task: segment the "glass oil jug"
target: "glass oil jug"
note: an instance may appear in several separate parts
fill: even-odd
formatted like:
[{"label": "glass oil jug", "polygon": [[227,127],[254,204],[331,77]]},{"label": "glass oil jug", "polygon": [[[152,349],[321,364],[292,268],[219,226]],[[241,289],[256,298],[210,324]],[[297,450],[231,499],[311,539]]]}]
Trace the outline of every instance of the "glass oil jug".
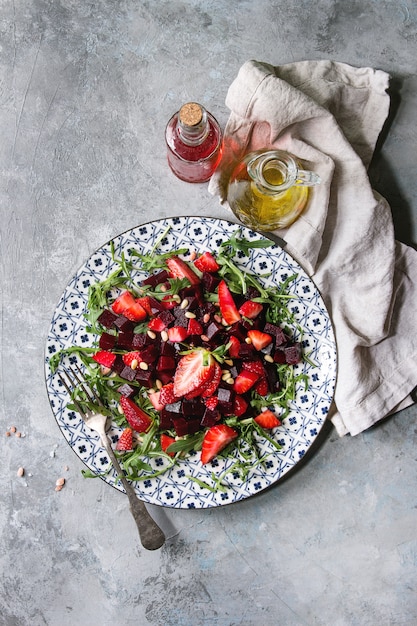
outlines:
[{"label": "glass oil jug", "polygon": [[287,227],[295,221],[307,205],[309,194],[309,188],[320,183],[320,177],[314,172],[303,170],[296,157],[282,150],[254,151],[246,155],[233,171],[229,181],[227,201],[237,218],[247,226],[255,230],[270,231]]}]

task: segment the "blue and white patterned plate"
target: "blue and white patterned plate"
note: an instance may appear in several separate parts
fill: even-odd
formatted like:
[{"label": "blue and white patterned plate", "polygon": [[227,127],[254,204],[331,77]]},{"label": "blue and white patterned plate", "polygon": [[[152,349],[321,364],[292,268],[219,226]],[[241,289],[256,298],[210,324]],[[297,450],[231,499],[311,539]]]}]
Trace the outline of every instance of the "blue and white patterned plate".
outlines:
[{"label": "blue and white patterned plate", "polygon": [[[266,286],[282,282],[289,276],[297,274],[296,280],[292,282],[290,291],[295,296],[288,302],[302,331],[302,344],[314,367],[306,362],[296,366],[296,373],[306,373],[310,381],[306,391],[302,385],[298,390],[289,414],[281,426],[272,432],[282,448],[279,452],[270,443],[260,440],[262,454],[268,455],[263,468],[257,467],[243,480],[233,473],[228,474],[226,490],[212,492],[190,477],[212,484],[211,473],[220,474],[230,466],[231,460],[216,459],[210,464],[202,466],[197,453],[154,478],[147,478],[134,484],[138,497],[149,503],[178,508],[205,508],[236,502],[256,494],[275,483],[301,460],[317,437],[324,423],[332,401],[336,379],[337,357],[332,325],[320,294],[314,284],[299,265],[281,248],[274,244],[272,248],[252,249],[250,257],[240,256],[237,261],[241,267],[257,276],[269,274],[268,278],[262,280]],[[105,278],[115,269],[109,242],[93,254],[74,276],[65,290],[53,316],[47,340],[45,366],[47,392],[53,412],[63,435],[70,446],[87,467],[117,489],[124,491],[109,464],[109,460],[96,435],[86,427],[77,413],[67,409],[69,397],[56,375],[51,373],[49,358],[60,350],[74,345],[92,346],[97,337],[86,332],[85,312],[90,284]],[[216,249],[222,242],[228,240],[240,227],[241,235],[250,240],[258,239],[262,236],[244,227],[219,219],[191,217],[174,217],[144,224],[118,236],[112,241],[117,258],[123,251],[128,259],[132,248],[147,254],[167,228],[171,227],[157,248],[162,253],[183,247],[200,252]],[[157,458],[149,461],[159,471],[165,461]],[[115,442],[120,431],[116,425],[108,432]],[[138,272],[138,281],[145,277],[144,272]],[[68,361],[70,357],[64,357],[63,365]]]}]

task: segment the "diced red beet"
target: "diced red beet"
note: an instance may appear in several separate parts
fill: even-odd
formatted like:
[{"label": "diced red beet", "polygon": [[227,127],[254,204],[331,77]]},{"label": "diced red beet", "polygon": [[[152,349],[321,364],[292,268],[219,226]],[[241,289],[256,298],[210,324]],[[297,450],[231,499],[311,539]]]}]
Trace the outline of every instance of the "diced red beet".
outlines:
[{"label": "diced red beet", "polygon": [[179,307],[177,307],[177,308],[173,310],[175,317],[175,321],[174,326],[178,327],[187,328],[189,319],[187,318],[185,314],[185,310],[184,310]]},{"label": "diced red beet", "polygon": [[135,370],[128,366],[126,366],[119,372],[120,377],[125,379],[131,382],[131,381],[135,380],[136,372]]},{"label": "diced red beet", "polygon": [[122,357],[119,355],[117,355],[115,360],[112,366],[112,371],[116,372],[118,375],[122,371],[125,366],[125,364],[123,361]]},{"label": "diced red beet", "polygon": [[183,415],[187,420],[191,419],[195,417],[201,418],[203,414],[206,407],[202,401],[198,397],[193,399],[189,400],[184,399],[182,403],[182,411]]},{"label": "diced red beet", "polygon": [[97,319],[98,323],[99,323],[104,327],[108,329],[112,328],[116,319],[117,319],[118,315],[114,313],[114,312],[108,309],[105,309],[99,316]]},{"label": "diced red beet", "polygon": [[110,333],[103,332],[99,340],[99,346],[101,350],[111,350],[116,344],[117,339],[116,335],[108,334]]},{"label": "diced red beet", "polygon": [[215,336],[224,331],[224,327],[219,323],[214,320],[210,322],[210,323],[205,330],[204,334],[207,336],[209,340],[213,339]]},{"label": "diced red beet", "polygon": [[138,349],[140,350],[150,343],[149,338],[147,334],[139,333],[134,333],[132,339],[132,347],[137,350]]},{"label": "diced red beet", "polygon": [[274,364],[270,363],[265,363],[265,367],[266,375],[269,387],[271,394],[279,390],[279,382],[277,370]]},{"label": "diced red beet", "polygon": [[120,394],[126,397],[133,398],[136,394],[138,391],[138,389],[132,386],[127,383],[126,383],[122,385],[117,389],[117,390]]},{"label": "diced red beet", "polygon": [[290,365],[295,365],[301,361],[301,345],[298,343],[292,344],[294,345],[289,346],[284,349],[285,355],[286,363]]},{"label": "diced red beet", "polygon": [[[160,411],[159,416],[159,422],[160,420],[159,426],[160,430],[168,430],[172,428],[172,420],[171,418],[173,413],[170,411],[165,407]],[[175,413],[176,417],[179,413]]]},{"label": "diced red beet", "polygon": [[251,360],[253,359],[255,354],[256,354],[256,350],[254,348],[251,344],[243,343],[242,343],[239,348],[239,358],[243,359],[244,360]]},{"label": "diced red beet", "polygon": [[129,332],[119,332],[117,340],[117,345],[122,348],[124,348],[128,350],[131,350],[133,346],[133,336],[134,336],[132,331],[127,331]]},{"label": "diced red beet", "polygon": [[160,312],[157,317],[159,319],[165,324],[165,328],[174,323],[175,319],[175,318],[173,314],[170,310],[166,309],[166,310]]},{"label": "diced red beet", "polygon": [[144,279],[141,283],[143,285],[150,285],[151,287],[155,287],[160,284],[165,282],[169,277],[169,273],[165,270],[161,270],[161,271],[151,275]]},{"label": "diced red beet", "polygon": [[157,372],[157,378],[161,381],[163,385],[167,384],[172,381],[173,376],[173,372],[169,370],[164,371],[164,370]]},{"label": "diced red beet", "polygon": [[145,387],[149,388],[152,386],[153,382],[153,372],[150,370],[142,370],[141,368],[137,368],[135,371],[135,378],[139,383]]},{"label": "diced red beet", "polygon": [[175,359],[173,358],[174,357],[161,355],[158,360],[157,362],[156,369],[158,373],[162,371],[171,371],[175,369],[176,363]]},{"label": "diced red beet", "polygon": [[221,414],[219,410],[217,409],[212,410],[208,408],[206,408],[204,412],[203,416],[201,420],[201,427],[205,428],[209,428],[213,426],[221,420]]},{"label": "diced red beet", "polygon": [[215,292],[220,282],[220,278],[219,278],[212,274],[207,272],[204,272],[202,276],[202,283],[206,291],[213,293]]},{"label": "diced red beet", "polygon": [[287,338],[283,330],[278,326],[271,323],[266,323],[263,330],[266,333],[272,335],[275,339],[275,345],[276,347],[280,346],[286,342]]},{"label": "diced red beet", "polygon": [[159,354],[157,346],[151,344],[147,346],[141,350],[140,351],[141,360],[148,364],[155,362],[158,357]]},{"label": "diced red beet", "polygon": [[233,390],[228,388],[219,387],[217,391],[218,403],[219,410],[224,414],[229,415],[233,412],[233,408],[234,394]]},{"label": "diced red beet", "polygon": [[201,430],[201,418],[193,418],[189,420],[188,419],[187,424],[188,430],[188,434],[193,434]]},{"label": "diced red beet", "polygon": [[160,355],[162,356],[171,357],[175,358],[176,354],[175,348],[173,344],[169,342],[165,341],[166,342],[161,342],[160,349]]},{"label": "diced red beet", "polygon": [[274,351],[273,356],[274,362],[280,364],[285,364],[286,362],[286,358],[285,351],[283,347],[279,347]]},{"label": "diced red beet", "polygon": [[246,332],[244,328],[241,324],[240,322],[236,322],[229,328],[228,333],[229,336],[235,336],[240,342],[244,342],[246,337]]},{"label": "diced red beet", "polygon": [[175,430],[178,436],[183,436],[189,434],[188,423],[186,419],[182,416],[176,416],[171,418],[172,423]]},{"label": "diced red beet", "polygon": [[114,325],[119,331],[124,332],[133,332],[133,329],[135,325],[135,323],[128,319],[124,316],[119,314],[114,322]]}]

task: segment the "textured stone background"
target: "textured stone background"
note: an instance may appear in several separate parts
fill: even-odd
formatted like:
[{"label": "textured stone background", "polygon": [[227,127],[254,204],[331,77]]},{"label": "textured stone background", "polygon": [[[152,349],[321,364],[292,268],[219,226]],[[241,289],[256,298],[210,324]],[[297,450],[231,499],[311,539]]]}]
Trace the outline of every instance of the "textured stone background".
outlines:
[{"label": "textured stone background", "polygon": [[[386,70],[392,75],[394,118],[369,174],[375,186],[391,203],[398,238],[407,243],[417,242],[417,76],[417,5],[415,1],[344,0],[169,0],[1,0],[0,23],[1,321],[0,624],[7,626],[121,626],[149,624],[153,626],[278,626],[295,625],[367,626],[417,623],[417,472],[415,406],[357,437],[339,439],[332,429],[302,469],[272,489],[238,505],[205,511],[152,511],[176,535],[158,553],[147,553],[140,547],[125,497],[100,481],[83,480],[80,462],[67,445],[56,426],[44,388],[43,361],[45,339],[54,307],[72,274],[96,248],[117,234],[151,218],[181,214],[226,216],[205,185],[185,185],[168,172],[164,148],[164,127],[171,114],[190,98],[205,103],[223,126],[229,116],[223,100],[242,63],[251,58],[277,65],[298,60],[324,58]],[[19,439],[2,435],[12,423],[27,436]],[[55,480],[64,474],[68,482],[60,494],[54,491]],[[27,471],[22,479],[15,474],[20,465]]]}]

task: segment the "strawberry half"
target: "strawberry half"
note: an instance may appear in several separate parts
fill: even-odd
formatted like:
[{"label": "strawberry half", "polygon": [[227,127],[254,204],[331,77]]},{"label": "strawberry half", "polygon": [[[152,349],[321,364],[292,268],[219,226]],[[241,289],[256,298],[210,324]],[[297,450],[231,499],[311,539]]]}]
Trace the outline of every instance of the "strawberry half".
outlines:
[{"label": "strawberry half", "polygon": [[238,434],[235,430],[225,424],[218,424],[213,426],[206,431],[202,444],[201,457],[201,461],[204,465],[209,462],[230,443],[237,438]]},{"label": "strawberry half", "polygon": [[238,394],[242,395],[252,388],[253,386],[258,380],[260,376],[257,373],[246,370],[242,370],[235,379],[233,386],[233,390]]},{"label": "strawberry half", "polygon": [[185,261],[174,255],[166,261],[171,277],[176,278],[186,278],[192,285],[196,285],[200,283],[200,279],[197,275]]},{"label": "strawberry half", "polygon": [[267,346],[272,342],[272,336],[268,334],[258,330],[249,330],[247,334],[252,344],[257,351],[261,350]]},{"label": "strawberry half", "polygon": [[140,321],[144,320],[147,316],[147,312],[143,307],[134,297],[129,291],[124,291],[115,300],[112,305],[112,309],[116,314],[123,315],[128,319],[132,321]]},{"label": "strawberry half", "polygon": [[116,355],[109,351],[101,350],[103,351],[98,351],[94,356],[93,354],[92,359],[104,367],[110,368],[111,369],[116,359]]},{"label": "strawberry half", "polygon": [[131,427],[127,427],[122,432],[116,445],[116,450],[121,451],[129,451],[133,449],[133,432]]},{"label": "strawberry half", "polygon": [[175,453],[167,451],[170,445],[174,443],[175,443],[175,438],[172,437],[164,433],[162,433],[160,437],[160,441],[162,450],[168,454],[169,456],[174,457]]},{"label": "strawberry half", "polygon": [[220,309],[222,316],[227,324],[232,324],[241,320],[241,316],[237,308],[232,295],[225,281],[223,279],[218,286],[218,294]]},{"label": "strawberry half", "polygon": [[174,383],[168,383],[161,387],[159,394],[159,403],[164,406],[168,404],[172,404],[176,402],[179,398],[175,395],[174,390]]},{"label": "strawberry half", "polygon": [[168,337],[170,342],[177,343],[184,341],[188,337],[188,332],[186,328],[178,326],[174,326],[167,329]]},{"label": "strawberry half", "polygon": [[133,370],[142,361],[141,356],[139,351],[131,351],[122,355],[122,359],[124,363],[124,364],[132,368],[132,364],[134,365]]},{"label": "strawberry half", "polygon": [[194,261],[195,267],[202,272],[214,273],[218,271],[220,268],[212,253],[208,251],[206,251]]},{"label": "strawberry half", "polygon": [[177,366],[174,376],[174,392],[177,397],[182,397],[194,392],[210,381],[213,377],[215,370],[215,361],[213,356],[206,350],[196,350],[187,354],[181,358]]},{"label": "strawberry half", "polygon": [[281,421],[279,419],[271,410],[267,409],[266,411],[262,412],[256,417],[255,416],[254,421],[264,429],[272,429],[281,425]]},{"label": "strawberry half", "polygon": [[262,312],[263,308],[262,304],[255,302],[251,300],[246,300],[241,306],[238,311],[244,317],[250,319],[254,319]]},{"label": "strawberry half", "polygon": [[152,421],[151,417],[136,404],[131,400],[127,397],[121,396],[120,401],[121,406],[126,419],[131,427],[136,431],[140,433],[147,432],[152,425]]}]

